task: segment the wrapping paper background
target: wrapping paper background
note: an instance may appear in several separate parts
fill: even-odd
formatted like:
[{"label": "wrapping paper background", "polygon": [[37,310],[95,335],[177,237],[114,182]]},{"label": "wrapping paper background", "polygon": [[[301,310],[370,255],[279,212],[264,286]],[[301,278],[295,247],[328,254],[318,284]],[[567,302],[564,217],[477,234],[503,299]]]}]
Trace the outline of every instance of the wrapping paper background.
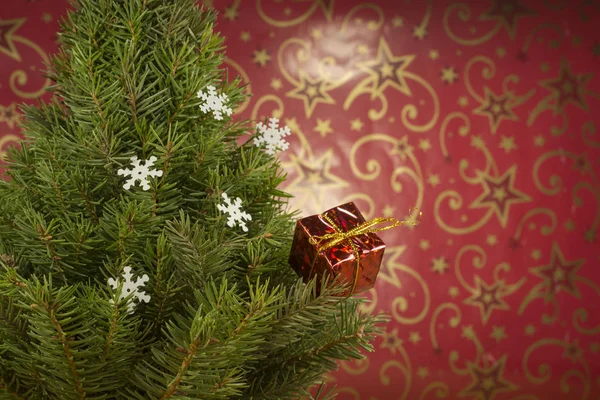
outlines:
[{"label": "wrapping paper background", "polygon": [[[374,343],[377,351],[361,362],[346,362],[328,379],[338,385],[341,399],[469,399],[494,400],[600,399],[600,256],[598,234],[600,220],[599,133],[600,78],[594,73],[600,67],[600,2],[592,0],[470,0],[386,1],[326,0],[214,0],[214,6],[221,11],[217,28],[227,37],[229,74],[243,76],[253,97],[236,111],[239,116],[257,118],[277,116],[292,129],[291,148],[280,156],[290,177],[285,188],[296,196],[294,203],[307,216],[348,201],[355,201],[367,219],[378,216],[405,217],[411,206],[423,210],[423,223],[415,229],[403,228],[380,233],[388,248],[376,287],[365,295],[372,300],[367,309],[387,312],[393,317],[383,338]],[[56,50],[57,20],[66,13],[66,0],[13,0],[0,3],[0,153],[19,138],[19,104],[43,98],[47,81],[39,75],[48,54]]]}]

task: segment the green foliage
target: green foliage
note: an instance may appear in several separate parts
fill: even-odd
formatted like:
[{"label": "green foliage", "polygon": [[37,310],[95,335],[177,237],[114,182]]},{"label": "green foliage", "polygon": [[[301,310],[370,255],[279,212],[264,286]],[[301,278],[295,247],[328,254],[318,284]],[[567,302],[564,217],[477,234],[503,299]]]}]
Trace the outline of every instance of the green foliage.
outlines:
[{"label": "green foliage", "polygon": [[[318,296],[314,281],[304,285],[287,264],[296,214],[286,211],[288,195],[277,188],[286,179],[276,158],[253,146],[248,121],[217,120],[199,110],[197,92],[212,84],[228,96],[233,109],[245,100],[241,81],[223,78],[223,39],[213,31],[215,12],[198,8],[195,0],[74,0],[74,9],[61,24],[61,47],[49,67],[53,96],[48,104],[25,107],[24,144],[11,150],[8,162],[9,181],[0,183],[0,399],[295,399],[308,394],[308,388],[323,381],[323,374],[336,368],[336,361],[362,357],[383,318],[360,313],[360,300],[339,297],[343,288],[335,282],[324,283]],[[123,189],[124,179],[116,173],[135,155],[144,161],[155,155],[162,177],[151,179],[151,190]],[[128,265],[136,277],[147,273],[150,279],[143,287],[151,302],[138,304],[130,314],[120,286],[112,290],[106,280],[120,276]],[[248,234],[229,227],[217,208],[223,192],[242,199],[244,210],[253,215]],[[320,387],[317,397],[333,398]]]}]

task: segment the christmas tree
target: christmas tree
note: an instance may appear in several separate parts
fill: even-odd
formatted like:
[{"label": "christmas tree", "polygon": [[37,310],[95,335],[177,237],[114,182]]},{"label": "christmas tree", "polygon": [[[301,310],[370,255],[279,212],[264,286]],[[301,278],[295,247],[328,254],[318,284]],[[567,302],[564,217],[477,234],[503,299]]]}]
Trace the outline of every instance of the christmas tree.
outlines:
[{"label": "christmas tree", "polygon": [[360,313],[360,299],[338,295],[347,287],[332,281],[302,283],[288,263],[296,214],[287,210],[289,195],[277,188],[285,179],[276,155],[288,145],[283,138],[290,132],[273,121],[256,129],[247,121],[235,121],[230,114],[246,98],[240,80],[231,80],[222,72],[223,39],[213,31],[215,12],[198,8],[195,0],[77,0],[61,27],[59,52],[53,57],[47,73],[54,83],[50,103],[24,107],[23,144],[8,155],[8,182],[0,182],[0,399],[295,399],[301,397],[341,360],[361,358],[384,318]]}]

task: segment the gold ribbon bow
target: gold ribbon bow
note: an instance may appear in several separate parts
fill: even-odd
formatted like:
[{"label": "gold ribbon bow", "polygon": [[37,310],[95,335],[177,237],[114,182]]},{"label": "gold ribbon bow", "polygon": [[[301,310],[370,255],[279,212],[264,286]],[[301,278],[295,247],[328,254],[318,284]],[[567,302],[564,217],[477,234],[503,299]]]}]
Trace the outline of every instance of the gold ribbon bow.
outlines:
[{"label": "gold ribbon bow", "polygon": [[[355,274],[353,284],[349,296],[354,292],[359,277],[360,257],[360,253],[355,243],[350,239],[357,236],[365,234],[378,232],[405,225],[411,225],[415,226],[421,222],[422,212],[418,211],[418,221],[401,221],[393,217],[387,218],[378,217],[370,221],[367,221],[345,232],[342,231],[339,227],[329,216],[323,214],[319,215],[328,222],[335,231],[334,233],[311,237],[309,240],[310,243],[317,246],[317,253],[313,260],[309,276],[311,278],[314,268],[319,253],[347,241],[352,248],[356,261]],[[376,228],[376,226],[385,223],[390,223],[390,225]],[[408,212],[412,215],[417,209],[412,209]],[[323,241],[330,241],[322,245]]]}]

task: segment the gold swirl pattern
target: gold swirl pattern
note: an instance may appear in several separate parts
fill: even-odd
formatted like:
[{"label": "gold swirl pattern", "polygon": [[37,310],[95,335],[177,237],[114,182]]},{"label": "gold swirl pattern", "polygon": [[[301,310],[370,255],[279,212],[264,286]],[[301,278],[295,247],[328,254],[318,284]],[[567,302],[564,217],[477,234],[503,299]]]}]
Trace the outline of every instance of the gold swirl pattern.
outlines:
[{"label": "gold swirl pattern", "polygon": [[[389,314],[390,321],[374,344],[376,351],[363,360],[341,361],[339,370],[323,377],[327,386],[335,384],[339,400],[436,399],[499,400],[593,400],[600,396],[596,361],[600,355],[600,315],[597,311],[600,289],[598,246],[600,226],[600,113],[600,87],[597,64],[600,59],[600,32],[592,28],[600,10],[599,1],[451,0],[446,1],[382,0],[199,0],[219,12],[216,28],[228,39],[223,74],[246,84],[247,101],[237,106],[236,117],[263,121],[272,116],[291,129],[290,148],[277,155],[288,177],[282,189],[294,195],[288,206],[309,215],[352,200],[368,220],[378,216],[406,219],[405,210],[416,206],[424,213],[421,226],[380,234],[387,245],[375,288],[365,294],[360,312]],[[0,160],[22,136],[20,104],[46,100],[47,80],[39,75],[57,46],[51,40],[65,11],[65,3],[12,0],[10,13],[0,18]]]}]

